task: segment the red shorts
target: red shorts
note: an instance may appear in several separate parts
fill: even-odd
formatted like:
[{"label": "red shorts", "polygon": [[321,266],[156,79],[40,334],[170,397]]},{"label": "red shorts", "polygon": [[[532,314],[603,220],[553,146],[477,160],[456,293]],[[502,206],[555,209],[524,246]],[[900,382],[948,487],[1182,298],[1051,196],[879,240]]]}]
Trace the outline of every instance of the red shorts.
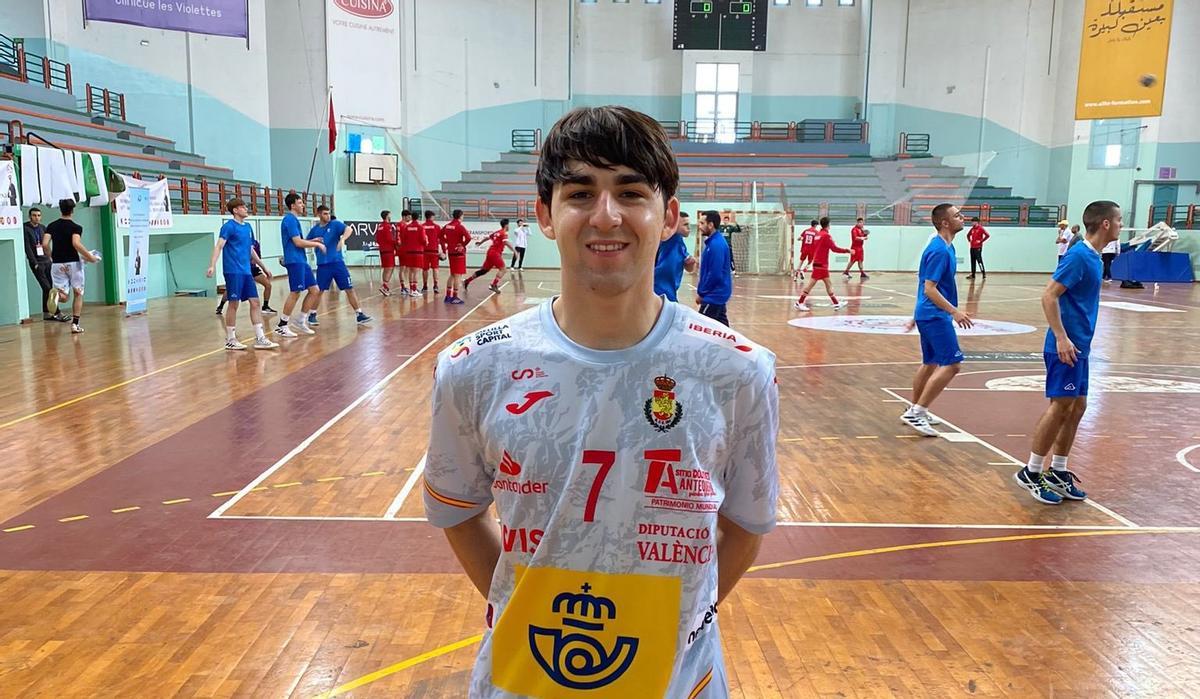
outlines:
[{"label": "red shorts", "polygon": [[412,269],[420,269],[424,268],[424,255],[423,251],[406,251],[404,254],[404,267]]},{"label": "red shorts", "polygon": [[850,263],[859,262],[864,262],[864,250],[860,248],[856,249],[851,248],[850,257]]},{"label": "red shorts", "polygon": [[815,280],[829,279],[829,271],[827,267],[818,266],[814,266],[811,272],[811,278]]},{"label": "red shorts", "polygon": [[466,260],[466,255],[461,253],[457,254],[452,253],[448,255],[450,274],[455,275],[465,275],[467,271]]},{"label": "red shorts", "polygon": [[811,247],[807,246],[802,246],[800,253],[800,259],[803,263],[805,261],[811,260],[812,256],[812,251]]},{"label": "red shorts", "polygon": [[379,249],[380,263],[383,268],[388,269],[394,268],[396,264],[396,254],[394,250],[390,249]]},{"label": "red shorts", "polygon": [[427,251],[424,254],[424,269],[429,270],[435,270],[439,269],[439,259],[440,253]]},{"label": "red shorts", "polygon": [[492,269],[503,270],[505,266],[502,254],[489,252],[486,256],[483,267],[485,269],[491,270]]}]

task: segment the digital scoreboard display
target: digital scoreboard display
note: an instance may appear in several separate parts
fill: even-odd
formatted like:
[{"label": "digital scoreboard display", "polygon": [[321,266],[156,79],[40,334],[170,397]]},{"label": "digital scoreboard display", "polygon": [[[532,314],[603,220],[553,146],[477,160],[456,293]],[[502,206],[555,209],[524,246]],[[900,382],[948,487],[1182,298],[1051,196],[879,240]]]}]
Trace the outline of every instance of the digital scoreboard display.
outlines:
[{"label": "digital scoreboard display", "polygon": [[675,0],[673,31],[673,49],[678,50],[719,50],[766,51],[767,20],[769,0],[736,1],[724,0]]}]

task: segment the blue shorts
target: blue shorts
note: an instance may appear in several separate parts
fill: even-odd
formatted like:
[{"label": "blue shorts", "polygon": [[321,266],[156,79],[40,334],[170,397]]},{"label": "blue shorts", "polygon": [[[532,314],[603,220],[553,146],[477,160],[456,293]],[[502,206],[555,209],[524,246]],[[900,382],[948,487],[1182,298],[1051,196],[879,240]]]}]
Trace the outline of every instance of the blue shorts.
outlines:
[{"label": "blue shorts", "polygon": [[952,320],[947,316],[940,316],[935,318],[916,322],[920,337],[923,364],[934,364],[940,366],[949,366],[963,362],[963,354],[959,346],[955,329]]},{"label": "blue shorts", "polygon": [[229,273],[224,273],[226,299],[231,302],[238,302],[258,298],[257,287],[251,274]]},{"label": "blue shorts", "polygon": [[1060,360],[1057,353],[1045,352],[1043,356],[1047,371],[1045,395],[1049,398],[1070,397],[1079,397],[1086,396],[1088,392],[1088,357],[1077,355],[1074,366],[1069,366]]},{"label": "blue shorts", "polygon": [[344,262],[333,262],[325,264],[318,265],[316,275],[317,283],[321,291],[326,291],[330,289],[332,283],[336,282],[339,291],[345,291],[353,288],[353,286],[348,269]]},{"label": "blue shorts", "polygon": [[299,292],[317,285],[317,281],[311,268],[307,263],[284,264],[288,274],[290,292]]}]

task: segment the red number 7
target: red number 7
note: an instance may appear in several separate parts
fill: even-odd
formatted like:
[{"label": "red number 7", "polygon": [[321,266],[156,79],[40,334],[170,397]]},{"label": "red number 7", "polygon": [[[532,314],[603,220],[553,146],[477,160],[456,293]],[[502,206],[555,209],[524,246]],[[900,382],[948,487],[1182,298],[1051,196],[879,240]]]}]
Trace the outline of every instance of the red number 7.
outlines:
[{"label": "red number 7", "polygon": [[590,464],[600,466],[589,492],[582,521],[589,522],[594,522],[595,509],[602,486],[615,462],[616,453],[612,451],[590,450],[585,450],[581,461],[585,464]]}]

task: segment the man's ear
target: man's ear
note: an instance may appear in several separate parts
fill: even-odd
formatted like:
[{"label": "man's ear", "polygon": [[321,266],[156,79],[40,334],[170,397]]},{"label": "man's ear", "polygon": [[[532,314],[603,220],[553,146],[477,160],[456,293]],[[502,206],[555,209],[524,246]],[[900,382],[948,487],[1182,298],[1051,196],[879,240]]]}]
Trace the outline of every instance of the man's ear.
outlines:
[{"label": "man's ear", "polygon": [[535,201],[535,214],[541,231],[549,240],[556,240],[549,206],[544,203],[539,196]]},{"label": "man's ear", "polygon": [[666,203],[666,208],[664,220],[663,229],[660,234],[660,241],[664,241],[670,238],[677,230],[680,218],[680,204],[677,197],[671,197]]}]

